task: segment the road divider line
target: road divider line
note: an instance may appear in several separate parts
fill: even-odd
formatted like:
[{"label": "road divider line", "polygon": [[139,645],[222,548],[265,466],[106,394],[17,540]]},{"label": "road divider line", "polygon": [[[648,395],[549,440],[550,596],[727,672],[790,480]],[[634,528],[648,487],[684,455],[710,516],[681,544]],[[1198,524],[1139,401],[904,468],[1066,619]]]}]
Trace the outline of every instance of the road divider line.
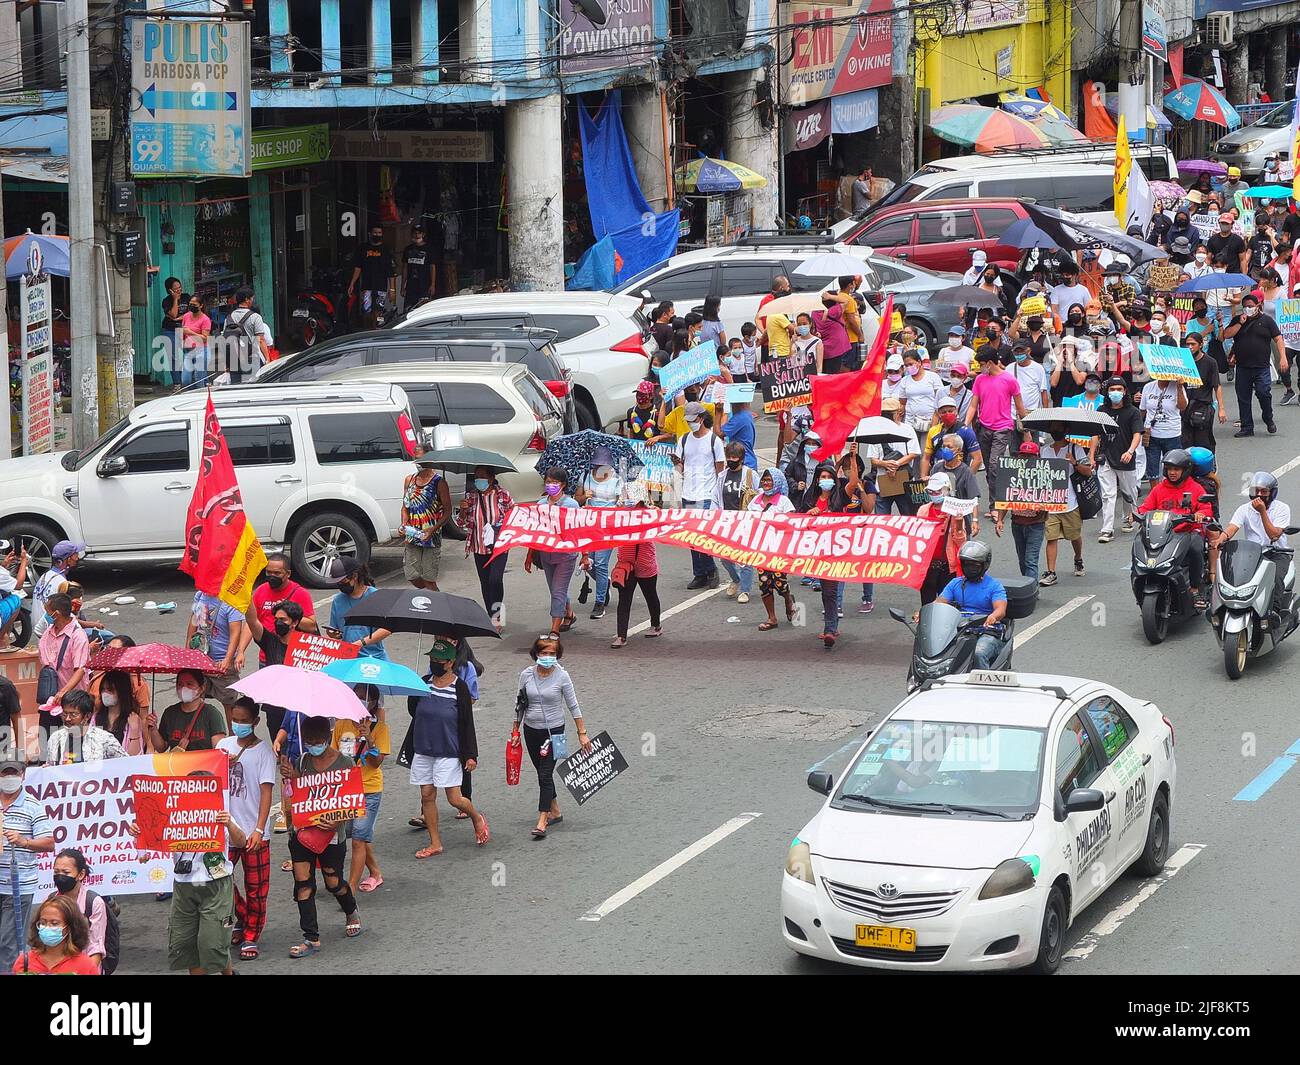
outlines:
[{"label": "road divider line", "polygon": [[1167,860],[1162,872],[1147,882],[1139,891],[1106,914],[1072,949],[1064,953],[1063,959],[1082,960],[1090,956],[1104,937],[1111,934],[1161,887],[1175,876],[1205,848],[1205,844],[1186,844]]},{"label": "road divider line", "polygon": [[1095,595],[1085,595],[1074,598],[1038,622],[1016,635],[1013,649],[1018,649],[1041,632],[1061,620],[1075,610],[1095,598]]},{"label": "road divider line", "polygon": [[579,918],[583,921],[598,922],[638,896],[689,862],[762,815],[758,812],[746,812],[731,819],[710,833],[671,857]]},{"label": "road divider line", "polygon": [[[661,612],[661,622],[667,618],[682,612],[718,594],[722,589],[722,584],[719,587],[705,591],[666,610]],[[650,621],[646,620],[629,629],[629,636],[637,634],[650,628]]]},{"label": "road divider line", "polygon": [[1297,740],[1280,756],[1272,760],[1272,762],[1233,797],[1235,801],[1255,802],[1259,799],[1300,761],[1300,740]]},{"label": "road divider line", "polygon": [[1300,466],[1300,454],[1272,472],[1274,477],[1280,478]]}]

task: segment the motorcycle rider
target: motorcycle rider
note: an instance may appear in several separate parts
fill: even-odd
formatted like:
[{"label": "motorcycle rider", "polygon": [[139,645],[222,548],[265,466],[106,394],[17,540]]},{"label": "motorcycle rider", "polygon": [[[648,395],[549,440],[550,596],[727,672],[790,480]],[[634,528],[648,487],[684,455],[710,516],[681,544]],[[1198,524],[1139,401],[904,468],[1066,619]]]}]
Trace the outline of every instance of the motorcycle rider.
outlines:
[{"label": "motorcycle rider", "polygon": [[998,656],[1005,643],[1003,620],[1007,610],[1007,594],[1002,583],[988,573],[992,558],[992,551],[984,542],[970,539],[960,548],[958,555],[962,575],[949,581],[935,601],[957,607],[965,618],[985,617],[985,624],[973,654],[973,667],[987,670]]},{"label": "motorcycle rider", "polygon": [[[1244,532],[1244,539],[1267,548],[1272,547],[1285,548],[1289,547],[1286,529],[1290,524],[1291,514],[1289,506],[1278,499],[1279,481],[1270,472],[1260,471],[1251,475],[1248,488],[1248,501],[1237,508],[1228,525],[1217,537],[1214,545],[1220,548],[1240,531]],[[1275,567],[1275,582],[1274,605],[1281,608],[1287,566],[1280,564]]]},{"label": "motorcycle rider", "polygon": [[[1163,478],[1154,485],[1147,497],[1138,508],[1138,513],[1145,514],[1160,510],[1180,515],[1195,516],[1202,520],[1213,520],[1211,504],[1201,502],[1202,488],[1191,474],[1192,458],[1185,449],[1177,448],[1166,453],[1162,465]],[[1207,606],[1199,586],[1205,572],[1205,539],[1198,531],[1192,543],[1189,576],[1190,589],[1198,610]],[[1197,531],[1187,523],[1182,523],[1173,530],[1179,532]]]}]

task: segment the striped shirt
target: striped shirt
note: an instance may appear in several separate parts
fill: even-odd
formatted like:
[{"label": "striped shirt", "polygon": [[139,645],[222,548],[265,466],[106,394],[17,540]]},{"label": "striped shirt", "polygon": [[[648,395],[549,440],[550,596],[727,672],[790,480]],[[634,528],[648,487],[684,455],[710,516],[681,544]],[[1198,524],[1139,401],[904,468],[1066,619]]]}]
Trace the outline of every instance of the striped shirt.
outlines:
[{"label": "striped shirt", "polygon": [[465,498],[469,505],[467,519],[462,523],[458,512],[455,523],[466,532],[466,554],[489,554],[492,550],[496,531],[504,520],[507,513],[513,506],[514,502],[509,492],[500,486],[485,493],[472,489],[466,493]]},{"label": "striped shirt", "polygon": [[[54,833],[53,826],[45,811],[44,806],[24,791],[12,804],[3,810],[3,831],[17,831],[24,840],[52,837]],[[19,891],[22,896],[31,896],[36,892],[39,881],[39,853],[22,846],[12,847],[6,841],[6,850],[17,857]],[[0,895],[12,895],[12,879],[9,863],[11,859],[6,855],[4,866],[0,871]]]}]

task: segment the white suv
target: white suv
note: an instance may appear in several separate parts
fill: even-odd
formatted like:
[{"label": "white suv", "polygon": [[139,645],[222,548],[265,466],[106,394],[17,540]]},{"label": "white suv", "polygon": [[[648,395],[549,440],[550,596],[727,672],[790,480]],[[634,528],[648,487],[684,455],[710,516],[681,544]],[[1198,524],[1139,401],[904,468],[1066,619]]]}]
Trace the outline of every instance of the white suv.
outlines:
[{"label": "white suv", "polygon": [[[268,550],[288,545],[297,577],[311,587],[326,587],[329,564],[340,555],[368,560],[374,543],[390,540],[399,526],[402,484],[414,457],[424,451],[420,421],[402,389],[393,384],[347,383],[237,386],[213,391],[213,401],[234,464],[248,517]],[[48,567],[52,545],[63,538],[87,543],[91,561],[176,563],[182,556],[184,524],[199,469],[206,393],[191,391],[144,403],[86,449],[0,461],[0,481],[6,488],[0,504],[0,536],[24,545],[40,570]]]},{"label": "white suv", "polygon": [[509,292],[446,297],[422,304],[393,327],[400,330],[433,325],[516,325],[556,330],[555,348],[571,378],[580,426],[600,429],[620,421],[633,402],[635,387],[646,375],[649,357],[656,347],[638,297],[606,294],[605,292]]},{"label": "white suv", "polygon": [[[678,315],[683,315],[702,304],[707,296],[721,297],[720,315],[727,337],[739,336],[742,325],[755,321],[760,300],[770,291],[774,276],[786,275],[794,292],[819,292],[837,279],[833,276],[798,275],[794,270],[807,259],[826,253],[843,253],[870,264],[871,249],[834,243],[829,236],[814,235],[801,241],[799,237],[755,237],[744,243],[682,253],[621,283],[616,291],[641,297],[648,291],[651,303],[672,302]],[[880,288],[878,279],[870,269],[863,281],[862,290],[871,291]]]}]

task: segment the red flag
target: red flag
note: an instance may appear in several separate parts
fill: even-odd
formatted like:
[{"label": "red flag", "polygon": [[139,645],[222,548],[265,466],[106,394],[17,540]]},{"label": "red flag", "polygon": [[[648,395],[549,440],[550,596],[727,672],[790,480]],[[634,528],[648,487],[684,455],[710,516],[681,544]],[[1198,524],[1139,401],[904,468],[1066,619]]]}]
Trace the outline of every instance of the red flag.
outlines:
[{"label": "red flag", "polygon": [[893,317],[893,296],[891,292],[881,313],[879,326],[863,368],[853,373],[833,375],[817,375],[812,378],[811,406],[815,431],[821,436],[822,446],[811,453],[814,460],[821,461],[839,453],[853,430],[862,418],[878,416],[881,410],[881,396],[888,341]]},{"label": "red flag", "polygon": [[1169,48],[1168,65],[1169,78],[1172,82],[1174,89],[1181,88],[1184,78],[1183,72],[1184,68],[1184,46],[1180,44]]},{"label": "red flag", "polygon": [[179,569],[193,576],[197,590],[218,597],[241,611],[248,610],[254,581],[266,564],[266,557],[246,515],[230,455],[209,394],[206,405],[204,432],[199,474],[186,518],[184,555]]}]

